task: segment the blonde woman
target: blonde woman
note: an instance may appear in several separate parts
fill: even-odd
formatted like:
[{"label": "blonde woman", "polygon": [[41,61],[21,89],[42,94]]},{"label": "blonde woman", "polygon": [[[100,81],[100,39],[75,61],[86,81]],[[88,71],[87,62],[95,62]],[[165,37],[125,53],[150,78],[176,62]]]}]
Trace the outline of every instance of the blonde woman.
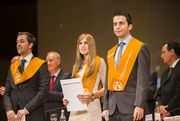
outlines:
[{"label": "blonde woman", "polygon": [[[106,69],[106,65],[104,59],[96,55],[96,48],[95,41],[92,35],[88,34],[84,34],[80,35],[77,41],[76,58],[75,63],[73,68],[72,77],[73,78],[81,77],[82,79],[82,81],[83,87],[86,93],[82,95],[78,95],[78,99],[83,103],[86,103],[88,107],[88,110],[86,111],[80,111],[70,112],[70,114],[69,121],[100,121],[102,120],[101,113],[100,97],[104,95],[104,89],[105,81]],[[69,102],[65,99],[63,99],[64,105],[67,105],[68,103]],[[103,86],[102,88],[98,88],[101,84]]]}]

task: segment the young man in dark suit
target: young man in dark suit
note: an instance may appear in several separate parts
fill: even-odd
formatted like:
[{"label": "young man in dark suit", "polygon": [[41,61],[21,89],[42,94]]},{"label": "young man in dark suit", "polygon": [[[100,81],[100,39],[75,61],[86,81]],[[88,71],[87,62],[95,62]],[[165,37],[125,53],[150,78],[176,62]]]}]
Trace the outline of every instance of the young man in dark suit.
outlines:
[{"label": "young man in dark suit", "polygon": [[147,45],[131,36],[131,31],[133,27],[131,17],[127,12],[117,11],[113,17],[113,28],[114,32],[118,39],[118,44],[108,51],[107,60],[108,64],[108,68],[107,79],[105,85],[105,94],[104,103],[103,110],[104,108],[103,115],[104,117],[108,118],[107,116],[109,115],[109,121],[125,121],[140,120],[144,118],[144,111],[147,101],[147,95],[148,83],[150,79],[150,54]]},{"label": "young man in dark suit", "polygon": [[9,70],[6,82],[6,84],[4,96],[4,103],[7,116],[8,120],[11,121],[16,121],[16,120],[20,121],[24,115],[26,121],[44,121],[44,112],[43,101],[45,100],[49,93],[49,81],[50,77],[48,72],[47,65],[45,61],[33,56],[32,51],[32,49],[36,41],[36,39],[31,33],[27,32],[19,32],[17,35],[17,41],[16,39],[17,46],[17,50],[20,55],[20,59],[14,63],[12,64]]},{"label": "young man in dark suit", "polygon": [[69,114],[66,109],[66,108],[63,104],[62,100],[63,96],[62,88],[60,82],[60,80],[64,79],[68,79],[71,78],[71,74],[67,72],[64,72],[61,68],[60,70],[61,60],[59,53],[53,51],[48,53],[46,59],[48,67],[48,69],[50,73],[52,78],[51,77],[50,84],[50,88],[49,95],[45,104],[46,121],[50,121],[50,115],[53,114],[57,114],[57,121],[61,120],[59,119],[61,114],[61,109],[64,109],[65,111],[66,120],[68,120],[69,116]]},{"label": "young man in dark suit", "polygon": [[180,47],[178,42],[171,41],[164,44],[164,45],[162,48],[162,52],[161,57],[164,62],[165,63],[169,66],[163,73],[161,77],[161,85],[158,94],[158,99],[160,103],[160,111],[162,115],[162,118],[169,116],[180,115],[180,77]]}]

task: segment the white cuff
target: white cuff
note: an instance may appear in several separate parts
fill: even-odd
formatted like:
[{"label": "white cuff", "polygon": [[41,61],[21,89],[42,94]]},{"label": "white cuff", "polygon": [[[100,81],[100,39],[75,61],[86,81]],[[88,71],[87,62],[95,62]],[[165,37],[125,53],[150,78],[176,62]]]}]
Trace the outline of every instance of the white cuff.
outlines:
[{"label": "white cuff", "polygon": [[29,116],[29,113],[27,109],[25,107],[24,109],[28,114]]}]

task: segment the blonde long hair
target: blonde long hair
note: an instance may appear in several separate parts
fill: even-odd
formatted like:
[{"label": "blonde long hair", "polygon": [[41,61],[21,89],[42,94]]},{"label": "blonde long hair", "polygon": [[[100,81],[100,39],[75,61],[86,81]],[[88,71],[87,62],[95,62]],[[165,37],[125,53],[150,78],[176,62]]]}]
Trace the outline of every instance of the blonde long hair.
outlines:
[{"label": "blonde long hair", "polygon": [[75,75],[79,70],[80,68],[81,70],[82,63],[84,59],[84,56],[80,53],[79,48],[79,44],[81,40],[86,39],[88,44],[89,51],[88,56],[88,63],[89,69],[87,75],[86,75],[87,77],[92,75],[94,71],[96,63],[96,47],[95,40],[93,36],[87,33],[83,33],[85,34],[81,34],[78,38],[77,43],[76,54],[76,58],[72,74],[72,77],[75,77]]}]

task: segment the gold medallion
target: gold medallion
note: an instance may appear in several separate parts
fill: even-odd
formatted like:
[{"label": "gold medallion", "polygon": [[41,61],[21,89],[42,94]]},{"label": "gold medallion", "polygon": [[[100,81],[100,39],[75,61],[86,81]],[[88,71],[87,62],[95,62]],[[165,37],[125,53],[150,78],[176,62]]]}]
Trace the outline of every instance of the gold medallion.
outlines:
[{"label": "gold medallion", "polygon": [[18,73],[16,73],[15,75],[15,79],[18,83],[21,79],[21,75]]},{"label": "gold medallion", "polygon": [[119,91],[122,89],[122,83],[117,81],[113,83],[113,86],[114,90]]}]

